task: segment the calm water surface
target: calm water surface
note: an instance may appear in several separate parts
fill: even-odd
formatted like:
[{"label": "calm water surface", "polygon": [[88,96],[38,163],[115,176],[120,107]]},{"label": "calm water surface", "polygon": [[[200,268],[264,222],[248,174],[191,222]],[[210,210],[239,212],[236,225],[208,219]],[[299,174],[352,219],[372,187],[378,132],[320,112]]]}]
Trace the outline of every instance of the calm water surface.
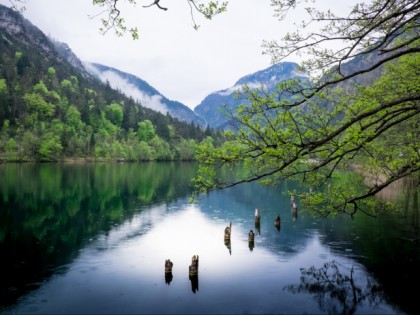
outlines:
[{"label": "calm water surface", "polygon": [[[32,165],[0,165],[0,256],[1,260],[0,313],[5,314],[262,314],[415,314],[418,309],[417,292],[409,287],[418,285],[420,256],[419,245],[419,194],[408,182],[395,186],[381,197],[396,200],[401,206],[400,212],[375,218],[359,215],[353,220],[346,217],[314,219],[299,212],[297,217],[292,216],[286,191],[300,188],[288,182],[273,189],[250,184],[212,193],[193,204],[189,202],[196,165],[191,163],[148,163],[142,164]],[[189,278],[188,269],[193,255],[199,255],[199,273],[197,278]],[[172,275],[164,276],[164,259],[170,259],[174,263]],[[224,243],[224,229],[232,221],[231,244]],[[260,207],[262,216],[260,227],[254,225],[254,210]],[[254,245],[248,243],[248,234],[251,228],[256,233]],[[281,225],[278,230],[274,225],[274,217],[281,215]]]}]

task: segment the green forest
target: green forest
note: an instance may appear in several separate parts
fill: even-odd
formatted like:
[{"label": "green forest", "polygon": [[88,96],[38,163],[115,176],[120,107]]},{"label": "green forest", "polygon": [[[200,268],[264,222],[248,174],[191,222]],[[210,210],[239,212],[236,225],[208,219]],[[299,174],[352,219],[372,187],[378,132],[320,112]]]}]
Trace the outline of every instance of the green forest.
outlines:
[{"label": "green forest", "polygon": [[[59,161],[70,159],[139,161],[166,160],[193,160],[196,146],[208,136],[222,142],[223,133],[191,123],[182,122],[168,115],[164,115],[144,107],[133,99],[80,71],[61,59],[51,48],[48,55],[41,49],[35,49],[21,44],[5,34],[0,41],[0,161]],[[46,41],[44,45],[52,44]]]}]

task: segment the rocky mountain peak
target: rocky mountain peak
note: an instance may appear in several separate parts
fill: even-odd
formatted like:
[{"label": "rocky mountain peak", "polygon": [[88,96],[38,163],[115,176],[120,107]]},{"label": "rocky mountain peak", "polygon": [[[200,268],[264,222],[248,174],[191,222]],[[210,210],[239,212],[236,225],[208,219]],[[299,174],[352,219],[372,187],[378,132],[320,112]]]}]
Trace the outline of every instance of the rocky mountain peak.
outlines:
[{"label": "rocky mountain peak", "polygon": [[[29,20],[25,19],[21,13],[7,7],[0,5],[0,26],[5,32],[7,34],[18,40],[24,45],[29,46],[34,44],[41,48],[45,52],[49,54],[54,52],[54,47],[44,33],[32,24]],[[7,40],[2,33],[4,39]]]}]

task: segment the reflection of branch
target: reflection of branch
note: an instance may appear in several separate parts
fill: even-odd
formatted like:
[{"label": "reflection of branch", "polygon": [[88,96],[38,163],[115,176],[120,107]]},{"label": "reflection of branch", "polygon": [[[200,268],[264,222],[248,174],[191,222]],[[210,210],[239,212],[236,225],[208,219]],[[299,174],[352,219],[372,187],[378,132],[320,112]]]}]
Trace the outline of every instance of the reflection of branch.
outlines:
[{"label": "reflection of branch", "polygon": [[[305,292],[313,294],[318,301],[320,308],[329,312],[336,313],[355,314],[358,305],[364,301],[369,301],[371,305],[381,302],[381,293],[378,288],[377,284],[367,279],[367,284],[355,282],[362,277],[355,277],[353,266],[348,274],[344,274],[335,261],[331,261],[324,264],[321,268],[317,269],[313,266],[308,269],[301,268],[301,283],[298,285],[290,285],[285,288],[293,293],[298,293]],[[341,305],[341,311],[337,310]]]}]

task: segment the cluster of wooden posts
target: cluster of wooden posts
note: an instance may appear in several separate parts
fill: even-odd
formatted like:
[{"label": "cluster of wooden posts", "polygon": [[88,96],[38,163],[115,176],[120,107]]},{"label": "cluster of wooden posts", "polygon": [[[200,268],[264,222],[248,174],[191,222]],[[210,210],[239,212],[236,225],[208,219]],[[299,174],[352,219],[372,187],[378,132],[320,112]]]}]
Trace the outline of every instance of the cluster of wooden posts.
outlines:
[{"label": "cluster of wooden posts", "polygon": [[[225,244],[231,254],[231,238],[232,226],[232,222],[230,222],[229,226],[226,227],[224,233],[224,238]],[[295,195],[291,195],[290,198],[291,211],[294,221],[297,217],[297,212],[298,208],[296,203],[296,199]],[[261,212],[259,208],[256,208],[254,216],[255,226],[257,233],[259,233],[260,229]],[[249,249],[252,251],[254,247],[255,236],[255,232],[251,229],[248,234],[248,241]],[[274,220],[274,225],[279,231],[281,226],[281,219],[279,214]]]},{"label": "cluster of wooden posts", "polygon": [[[192,261],[190,266],[189,267],[189,278],[191,282],[192,287],[192,291],[195,293],[198,289],[198,275],[199,257],[198,255],[194,255],[193,257],[192,255]],[[169,259],[165,259],[165,282],[169,285],[173,278],[172,270],[173,266],[173,262]]]},{"label": "cluster of wooden posts", "polygon": [[[191,282],[193,292],[198,291],[198,276],[199,256],[195,254],[192,258],[191,264],[189,267],[189,278]],[[173,262],[169,259],[165,259],[165,280],[168,285],[171,282],[173,277],[172,272]],[[230,241],[231,243],[232,222],[230,222],[229,226],[226,227],[224,231],[224,238],[225,244],[228,248],[231,254],[231,248]],[[260,209],[256,208],[254,217],[255,221],[255,227],[258,233],[260,229],[260,224],[261,214]],[[294,195],[291,195],[291,212],[294,219],[297,218],[297,212],[298,208],[296,204],[295,197]],[[255,232],[251,229],[248,234],[248,242],[250,250],[254,249]],[[274,224],[277,229],[280,230],[281,223],[281,219],[279,215],[274,219]]]}]

